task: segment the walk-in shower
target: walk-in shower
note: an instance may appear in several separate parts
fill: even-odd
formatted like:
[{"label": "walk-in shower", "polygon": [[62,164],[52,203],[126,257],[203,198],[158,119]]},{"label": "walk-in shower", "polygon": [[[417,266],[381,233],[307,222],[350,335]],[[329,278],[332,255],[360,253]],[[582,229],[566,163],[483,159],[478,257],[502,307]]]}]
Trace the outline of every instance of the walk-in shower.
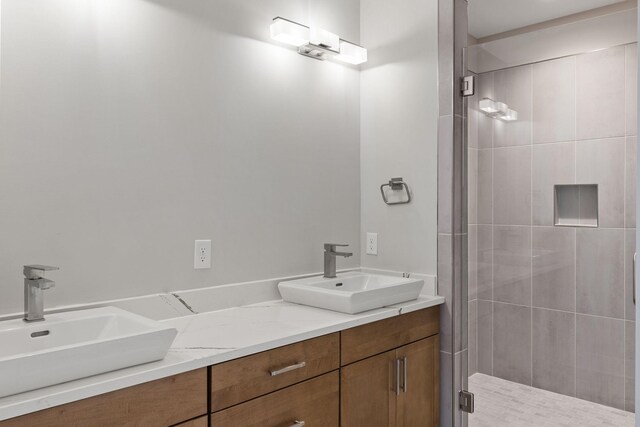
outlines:
[{"label": "walk-in shower", "polygon": [[[477,413],[469,416],[469,425],[633,425],[634,399],[635,310],[633,292],[636,213],[636,82],[637,78],[636,11],[633,4],[585,11],[479,40],[472,36],[466,53],[469,72],[476,76],[476,95],[467,98],[468,232],[468,361],[469,389],[476,394]],[[470,4],[470,30],[475,15]],[[506,114],[507,109],[517,112],[515,119]]]}]

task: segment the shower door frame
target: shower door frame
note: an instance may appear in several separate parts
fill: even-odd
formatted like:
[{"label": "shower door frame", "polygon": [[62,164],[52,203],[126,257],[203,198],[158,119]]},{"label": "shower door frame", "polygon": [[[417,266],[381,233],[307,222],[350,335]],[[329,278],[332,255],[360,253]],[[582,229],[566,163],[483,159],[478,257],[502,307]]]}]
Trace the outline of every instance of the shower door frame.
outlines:
[{"label": "shower door frame", "polygon": [[438,84],[439,88],[438,149],[438,294],[445,297],[445,302],[440,311],[440,388],[440,426],[467,426],[467,413],[460,411],[459,399],[460,391],[467,387],[467,328],[464,321],[467,317],[465,308],[467,283],[467,206],[465,136],[466,104],[461,91],[464,71],[463,60],[463,49],[467,44],[468,33],[467,16],[467,0],[438,0]]},{"label": "shower door frame", "polygon": [[[640,408],[640,357],[640,332],[636,322],[635,335],[635,352],[634,356],[635,368],[635,409]],[[637,226],[640,224],[640,169],[636,168],[636,252],[638,249],[637,244],[640,240],[640,227]],[[636,265],[637,251],[633,259],[634,268],[633,292],[635,308],[635,318],[640,320],[640,305],[636,303],[637,287],[639,274]],[[637,108],[636,122],[640,125],[640,109]],[[637,150],[636,157],[636,165],[640,164],[638,161],[640,158],[640,150]],[[635,427],[640,427],[640,419],[636,416]],[[640,25],[636,39],[640,44]],[[640,24],[640,7],[638,10],[637,20]],[[640,84],[637,84],[637,94],[640,95]],[[636,78],[638,83],[640,83],[640,72]],[[640,55],[637,62],[640,70]]]}]

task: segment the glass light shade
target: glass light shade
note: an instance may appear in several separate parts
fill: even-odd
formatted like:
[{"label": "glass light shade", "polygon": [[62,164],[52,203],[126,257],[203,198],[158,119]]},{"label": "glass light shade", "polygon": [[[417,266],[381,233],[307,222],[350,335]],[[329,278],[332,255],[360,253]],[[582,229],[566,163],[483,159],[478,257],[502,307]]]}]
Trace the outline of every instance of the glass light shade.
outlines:
[{"label": "glass light shade", "polygon": [[479,101],[479,109],[485,113],[489,114],[493,114],[497,112],[498,112],[496,102],[489,98],[484,98]]},{"label": "glass light shade", "polygon": [[345,41],[340,41],[340,54],[336,56],[338,60],[355,65],[361,64],[367,61],[367,49],[362,47]]},{"label": "glass light shade", "polygon": [[502,116],[506,114],[509,109],[508,105],[504,103],[500,102],[496,102],[495,105],[496,109],[497,109],[496,113],[498,116]]},{"label": "glass light shade", "polygon": [[500,117],[501,120],[509,122],[510,121],[516,121],[518,117],[518,115],[517,111],[511,109],[507,109],[507,111],[501,116]]},{"label": "glass light shade", "polygon": [[272,22],[270,30],[272,39],[276,40],[280,42],[295,46],[302,46],[308,44],[310,39],[310,31],[308,27],[280,18],[275,18]]},{"label": "glass light shade", "polygon": [[340,40],[339,36],[326,30],[318,28],[311,28],[310,35],[310,42],[315,45],[323,47],[336,51],[340,48]]}]

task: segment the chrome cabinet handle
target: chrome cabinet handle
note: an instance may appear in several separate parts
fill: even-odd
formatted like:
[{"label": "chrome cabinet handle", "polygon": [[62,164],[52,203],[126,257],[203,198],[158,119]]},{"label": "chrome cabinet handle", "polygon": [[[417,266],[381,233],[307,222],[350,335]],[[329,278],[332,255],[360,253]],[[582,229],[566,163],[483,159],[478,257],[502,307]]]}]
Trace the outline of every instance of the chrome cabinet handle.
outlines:
[{"label": "chrome cabinet handle", "polygon": [[407,371],[408,361],[407,357],[404,357],[403,360],[403,383],[402,390],[405,394],[407,391]]},{"label": "chrome cabinet handle", "polygon": [[395,391],[396,395],[400,395],[400,365],[401,361],[400,359],[396,359],[395,364],[396,374],[396,378]]},{"label": "chrome cabinet handle", "polygon": [[303,368],[307,365],[305,361],[276,370],[271,370],[269,371],[271,376],[275,376],[289,372],[295,370]]},{"label": "chrome cabinet handle", "polygon": [[633,279],[632,284],[633,288],[633,292],[632,293],[634,306],[636,303],[636,268],[637,256],[637,252],[635,252],[633,258],[633,265],[632,263],[633,269],[632,268]]},{"label": "chrome cabinet handle", "polygon": [[301,421],[297,420],[289,427],[302,427],[306,425],[305,421]]}]

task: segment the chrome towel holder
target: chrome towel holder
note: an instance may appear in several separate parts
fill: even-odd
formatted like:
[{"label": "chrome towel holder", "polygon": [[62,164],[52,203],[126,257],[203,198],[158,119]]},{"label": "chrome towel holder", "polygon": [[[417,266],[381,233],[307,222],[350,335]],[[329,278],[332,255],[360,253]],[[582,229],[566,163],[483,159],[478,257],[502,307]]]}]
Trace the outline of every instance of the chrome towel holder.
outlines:
[{"label": "chrome towel holder", "polygon": [[[408,185],[404,182],[402,177],[397,178],[391,178],[388,183],[386,183],[380,186],[380,190],[382,195],[383,201],[388,205],[393,205],[406,204],[410,203],[412,198]],[[406,200],[391,202],[390,203],[385,192],[385,187],[389,187],[391,190],[398,191],[405,191],[407,196]]]}]

